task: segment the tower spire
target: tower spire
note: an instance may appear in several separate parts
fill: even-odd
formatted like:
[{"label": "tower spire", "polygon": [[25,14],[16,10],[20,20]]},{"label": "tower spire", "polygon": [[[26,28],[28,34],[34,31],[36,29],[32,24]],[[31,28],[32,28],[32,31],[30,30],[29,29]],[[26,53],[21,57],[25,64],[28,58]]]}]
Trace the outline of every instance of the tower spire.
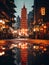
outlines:
[{"label": "tower spire", "polygon": [[25,3],[24,1],[23,8],[25,8]]}]

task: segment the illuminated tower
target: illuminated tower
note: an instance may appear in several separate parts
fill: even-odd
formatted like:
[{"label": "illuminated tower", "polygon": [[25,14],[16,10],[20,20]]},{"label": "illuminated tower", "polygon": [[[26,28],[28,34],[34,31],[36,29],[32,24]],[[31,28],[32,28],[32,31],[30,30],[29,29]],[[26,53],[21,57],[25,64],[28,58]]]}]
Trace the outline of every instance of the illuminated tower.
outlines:
[{"label": "illuminated tower", "polygon": [[24,35],[26,35],[28,27],[27,18],[27,9],[25,8],[25,4],[21,10],[21,24],[20,22],[21,33]]},{"label": "illuminated tower", "polygon": [[23,29],[21,28],[26,29],[28,28],[27,21],[27,9],[25,7],[25,5],[24,5],[21,11],[21,24],[20,28]]}]

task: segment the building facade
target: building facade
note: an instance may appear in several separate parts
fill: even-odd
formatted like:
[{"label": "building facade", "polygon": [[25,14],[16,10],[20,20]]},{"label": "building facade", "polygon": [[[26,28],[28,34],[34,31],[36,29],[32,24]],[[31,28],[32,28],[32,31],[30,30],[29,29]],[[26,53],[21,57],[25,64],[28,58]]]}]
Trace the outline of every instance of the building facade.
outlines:
[{"label": "building facade", "polygon": [[21,35],[26,36],[27,36],[28,31],[28,27],[27,16],[27,7],[26,9],[25,4],[21,10],[21,22],[20,23]]},{"label": "building facade", "polygon": [[34,19],[34,15],[33,10],[29,12],[28,17],[28,28],[32,28],[32,26]]},{"label": "building facade", "polygon": [[[14,14],[16,11],[13,9],[16,7],[14,3],[14,0],[6,0],[2,1],[4,0],[0,0],[0,23],[1,21],[0,26],[4,25],[7,25],[12,27],[12,25],[15,21],[14,20],[15,15]],[[3,23],[3,21],[4,21],[4,22]],[[2,25],[1,24],[2,22]]]},{"label": "building facade", "polygon": [[42,1],[38,0],[34,0],[34,11],[36,16],[35,16],[37,24],[38,23],[42,22],[47,23],[45,22],[49,21],[48,15],[49,17],[49,11],[48,13],[49,9],[49,6],[48,8],[49,4],[49,1],[47,0],[40,0]]},{"label": "building facade", "polygon": [[21,28],[26,29],[28,28],[27,19],[27,9],[25,7],[25,5],[24,5],[21,11],[21,23],[20,28],[23,29]]},{"label": "building facade", "polygon": [[17,20],[17,29],[21,28],[20,27],[20,17],[18,15]]},{"label": "building facade", "polygon": [[[39,25],[39,34],[40,32],[39,37],[43,39],[43,38],[46,39],[47,37],[48,36],[49,36],[49,6],[48,8],[49,4],[49,0],[34,0],[34,17],[36,24],[34,25]],[[49,38],[49,37],[48,37],[48,38]]]}]

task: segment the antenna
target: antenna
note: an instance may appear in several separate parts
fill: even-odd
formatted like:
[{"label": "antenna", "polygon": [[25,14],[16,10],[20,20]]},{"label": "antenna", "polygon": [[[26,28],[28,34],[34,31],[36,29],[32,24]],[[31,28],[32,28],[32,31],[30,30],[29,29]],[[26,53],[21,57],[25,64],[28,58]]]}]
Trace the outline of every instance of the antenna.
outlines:
[{"label": "antenna", "polygon": [[25,2],[23,2],[23,6],[25,9]]}]

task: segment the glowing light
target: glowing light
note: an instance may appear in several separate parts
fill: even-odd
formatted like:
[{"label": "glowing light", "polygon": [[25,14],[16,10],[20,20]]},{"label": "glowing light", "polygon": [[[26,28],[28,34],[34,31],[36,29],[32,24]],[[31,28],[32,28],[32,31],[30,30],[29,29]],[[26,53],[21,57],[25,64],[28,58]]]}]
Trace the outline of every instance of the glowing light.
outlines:
[{"label": "glowing light", "polygon": [[3,24],[6,24],[4,23],[6,22],[2,21]]},{"label": "glowing light", "polygon": [[39,48],[39,46],[33,46],[34,49],[38,50]]},{"label": "glowing light", "polygon": [[0,52],[0,56],[4,55],[6,53],[4,52]]},{"label": "glowing light", "polygon": [[0,23],[4,24],[6,23],[2,20],[0,20]]},{"label": "glowing light", "polygon": [[13,44],[10,46],[10,50],[11,49],[15,47],[17,47],[17,44]]},{"label": "glowing light", "polygon": [[19,43],[19,47],[21,44],[22,43]]},{"label": "glowing light", "polygon": [[45,15],[45,7],[41,7],[41,15]]},{"label": "glowing light", "polygon": [[2,40],[0,40],[0,45],[5,45],[6,43],[6,41]]},{"label": "glowing light", "polygon": [[47,28],[46,24],[44,27],[45,28]]},{"label": "glowing light", "polygon": [[19,35],[21,35],[21,32],[19,32]]},{"label": "glowing light", "polygon": [[24,43],[27,45],[29,43]]},{"label": "glowing light", "polygon": [[43,46],[40,46],[40,49],[43,49]]},{"label": "glowing light", "polygon": [[36,31],[39,31],[39,28],[36,28]]},{"label": "glowing light", "polygon": [[39,29],[43,31],[43,28],[41,28]]},{"label": "glowing light", "polygon": [[17,30],[14,30],[13,33],[17,33]]},{"label": "glowing light", "polygon": [[42,50],[46,51],[48,49],[45,48]]},{"label": "glowing light", "polygon": [[4,28],[5,28],[5,26],[1,27]]},{"label": "glowing light", "polygon": [[28,36],[28,32],[27,34],[28,30],[29,29],[22,29],[19,31],[19,35],[22,36]]},{"label": "glowing light", "polygon": [[2,20],[0,20],[0,23],[2,23]]},{"label": "glowing light", "polygon": [[5,47],[2,47],[3,50],[5,50]]},{"label": "glowing light", "polygon": [[33,31],[35,32],[36,30],[34,27]]},{"label": "glowing light", "polygon": [[21,49],[27,49],[28,48],[26,44],[22,44],[21,47]]},{"label": "glowing light", "polygon": [[36,47],[37,46],[33,46],[34,50]]}]

